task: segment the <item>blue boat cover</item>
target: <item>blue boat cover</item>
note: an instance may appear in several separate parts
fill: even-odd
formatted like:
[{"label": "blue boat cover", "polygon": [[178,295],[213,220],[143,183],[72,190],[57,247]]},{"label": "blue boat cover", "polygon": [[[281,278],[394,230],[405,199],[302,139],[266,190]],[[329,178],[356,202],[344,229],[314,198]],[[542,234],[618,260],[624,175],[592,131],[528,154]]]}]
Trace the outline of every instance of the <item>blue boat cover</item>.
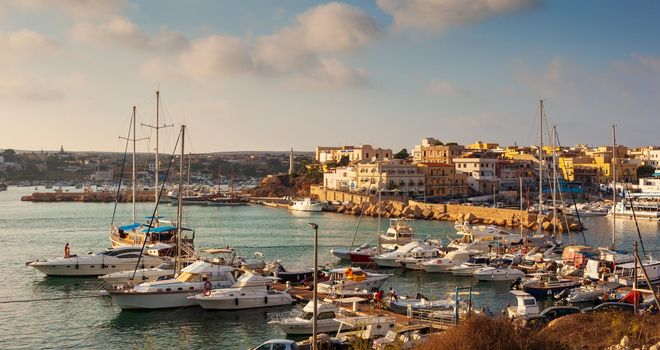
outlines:
[{"label": "blue boat cover", "polygon": [[149,220],[152,219],[156,219],[165,218],[165,216],[145,216],[145,219]]},{"label": "blue boat cover", "polygon": [[168,225],[166,226],[161,226],[153,228],[147,228],[142,230],[143,233],[148,233],[146,232],[153,233],[160,233],[167,232],[173,230],[177,229],[176,228],[175,226]]},{"label": "blue boat cover", "polygon": [[142,225],[138,223],[134,223],[132,224],[120,226],[118,228],[123,231],[128,231],[132,230],[141,226]]}]

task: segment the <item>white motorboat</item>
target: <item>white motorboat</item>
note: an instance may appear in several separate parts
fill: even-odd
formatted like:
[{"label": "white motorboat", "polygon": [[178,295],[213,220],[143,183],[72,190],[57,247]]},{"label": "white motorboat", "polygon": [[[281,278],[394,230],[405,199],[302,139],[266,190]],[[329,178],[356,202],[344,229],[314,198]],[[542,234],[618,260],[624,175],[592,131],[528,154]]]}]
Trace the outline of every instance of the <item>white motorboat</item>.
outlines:
[{"label": "white motorboat", "polygon": [[575,216],[585,217],[606,216],[608,212],[608,208],[596,205],[590,204],[583,203],[585,204],[578,204],[571,206],[565,206],[562,210],[562,212],[568,215]]},{"label": "white motorboat", "polygon": [[[271,315],[271,319],[268,323],[276,326],[288,335],[307,335],[312,334],[314,309],[313,301],[309,301],[303,309],[301,314],[294,316],[290,314],[275,314]],[[317,333],[324,333],[337,332],[341,323],[335,320],[340,314],[340,310],[338,306],[332,304],[318,301],[316,310],[317,312]]]},{"label": "white motorboat", "polygon": [[410,257],[418,255],[424,251],[428,250],[435,251],[437,256],[437,248],[432,247],[425,243],[420,241],[413,241],[402,246],[398,249],[381,254],[372,258],[377,265],[381,267],[402,267],[400,260]]},{"label": "white motorboat", "polygon": [[43,260],[43,261],[38,260],[26,264],[47,275],[54,276],[98,276],[120,271],[131,270],[137,268],[153,268],[160,265],[164,261],[163,257],[158,257],[159,251],[170,249],[171,246],[163,244],[158,244],[151,246],[144,247],[147,254],[141,254],[142,250],[142,246],[124,246],[113,248],[109,248],[102,252],[94,254],[78,255],[72,255],[65,257]]},{"label": "white motorboat", "polygon": [[447,273],[451,271],[447,270],[452,267],[460,265],[466,262],[470,257],[482,253],[479,251],[474,251],[456,250],[447,253],[444,257],[442,257],[423,262],[419,264],[424,271],[432,273]]},{"label": "white motorboat", "polygon": [[473,272],[481,268],[488,266],[490,261],[490,257],[486,256],[474,256],[476,257],[471,257],[463,264],[451,267],[447,270],[456,276],[468,277],[472,277]]},{"label": "white motorboat", "polygon": [[617,284],[604,285],[590,284],[576,288],[570,290],[566,299],[569,303],[574,303],[591,302],[600,297],[604,295],[612,292],[615,287],[621,286]]},{"label": "white motorboat", "polygon": [[[609,278],[609,282],[618,283],[627,286],[633,286],[635,271],[635,262],[627,263],[615,266],[613,273]],[[641,262],[648,277],[651,284],[660,281],[660,261],[649,259]],[[641,265],[637,267],[637,283],[646,286],[647,282],[644,277]]]},{"label": "white motorboat", "polygon": [[617,217],[640,218],[656,220],[660,219],[660,203],[657,201],[660,196],[656,193],[630,193],[629,197],[637,197],[633,202],[628,198],[624,198],[617,202],[608,212],[608,217],[612,217],[614,212]]},{"label": "white motorboat", "polygon": [[539,314],[539,306],[535,298],[531,295],[525,292],[517,290],[512,290],[514,291],[509,291],[517,298],[517,305],[512,305],[507,308],[507,313],[510,318],[513,318],[528,315]]},{"label": "white motorboat", "polygon": [[152,281],[167,278],[172,278],[175,272],[173,262],[164,262],[157,267],[144,269],[120,271],[100,276],[98,278],[111,285],[124,284],[134,281],[138,281],[138,283]]},{"label": "white motorboat", "polygon": [[248,272],[242,276],[229,288],[225,288],[210,290],[206,290],[202,293],[188,297],[205,309],[230,310],[251,309],[255,308],[270,307],[292,304],[295,300],[287,293],[274,290],[268,288],[274,281],[274,279]]},{"label": "white motorboat", "polygon": [[390,221],[390,225],[385,234],[379,235],[379,244],[381,248],[386,249],[397,250],[406,244],[409,243],[415,239],[415,235],[414,220],[405,218],[392,218]]},{"label": "white motorboat", "polygon": [[206,281],[211,281],[211,288],[228,288],[236,281],[233,274],[234,268],[230,266],[216,264],[205,261],[197,261],[181,270],[181,274],[175,278],[151,282],[145,282],[131,288],[118,288],[107,291],[114,303],[123,309],[154,309],[180,307],[195,305],[195,300],[189,300],[188,296],[204,291]]},{"label": "white motorboat", "polygon": [[330,294],[345,295],[350,294],[356,291],[360,291],[364,290],[369,291],[381,287],[384,282],[391,276],[387,274],[369,273],[362,270],[363,269],[349,267],[345,269],[341,268],[331,270],[326,273],[330,278],[326,281],[321,282],[317,285],[319,293]]},{"label": "white motorboat", "polygon": [[521,270],[515,269],[509,266],[487,266],[489,267],[484,267],[477,270],[473,273],[473,277],[480,281],[507,281],[511,282],[521,278],[521,279],[525,277],[525,273]]},{"label": "white motorboat", "polygon": [[551,296],[561,292],[567,289],[571,289],[579,286],[580,282],[575,279],[558,278],[556,275],[548,273],[536,273],[538,274],[529,275],[533,277],[523,283],[522,287],[524,291],[536,297]]},{"label": "white motorboat", "polygon": [[365,251],[367,250],[371,252],[371,246],[367,243],[365,243],[354,249],[346,248],[335,248],[330,251],[333,255],[343,260],[351,260],[349,254],[353,252],[358,252]]},{"label": "white motorboat", "polygon": [[410,256],[402,259],[398,261],[404,269],[415,270],[423,270],[422,263],[426,262],[439,257],[440,255],[440,249],[435,247],[423,248],[419,247],[412,251]]},{"label": "white motorboat", "polygon": [[455,225],[457,232],[461,237],[451,242],[447,247],[456,248],[462,250],[467,250],[480,251],[484,253],[489,253],[492,248],[497,246],[497,244],[505,244],[521,241],[520,235],[511,233],[503,230],[495,226],[486,226],[482,225],[478,226],[471,226],[465,222],[457,222]]},{"label": "white motorboat", "polygon": [[305,198],[301,200],[294,200],[289,204],[288,209],[293,211],[316,212],[321,212],[323,207],[323,203],[316,201],[314,201],[309,198]]}]

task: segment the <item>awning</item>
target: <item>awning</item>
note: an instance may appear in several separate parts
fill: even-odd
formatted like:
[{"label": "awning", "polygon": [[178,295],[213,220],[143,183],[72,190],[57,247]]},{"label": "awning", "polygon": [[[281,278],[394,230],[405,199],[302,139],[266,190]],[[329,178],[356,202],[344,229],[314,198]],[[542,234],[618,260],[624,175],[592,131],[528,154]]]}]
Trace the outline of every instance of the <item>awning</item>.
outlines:
[{"label": "awning", "polygon": [[120,226],[118,228],[123,231],[129,231],[137,228],[141,226],[142,225],[138,223],[134,223],[132,224]]},{"label": "awning", "polygon": [[161,226],[153,228],[148,228],[141,231],[144,233],[161,233],[171,231],[177,229],[175,226],[168,225],[166,226]]}]

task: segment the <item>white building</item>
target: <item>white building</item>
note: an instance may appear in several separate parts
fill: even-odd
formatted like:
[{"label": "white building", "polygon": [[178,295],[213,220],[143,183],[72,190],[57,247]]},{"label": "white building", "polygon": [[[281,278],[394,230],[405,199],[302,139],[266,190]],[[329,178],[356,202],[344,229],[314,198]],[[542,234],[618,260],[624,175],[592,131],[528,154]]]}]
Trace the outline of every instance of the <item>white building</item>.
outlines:
[{"label": "white building", "polygon": [[326,189],[340,190],[345,191],[354,191],[357,187],[357,173],[355,167],[339,167],[329,172],[323,174],[323,184]]},{"label": "white building", "polygon": [[639,179],[639,183],[638,188],[642,193],[660,193],[660,177],[655,177],[651,178],[643,178]]},{"label": "white building", "polygon": [[478,194],[491,194],[496,192],[499,188],[499,179],[496,175],[497,160],[490,158],[454,158],[453,161],[456,168],[456,173],[465,173],[467,176],[468,187]]},{"label": "white building", "polygon": [[387,195],[409,197],[419,197],[424,196],[426,188],[425,181],[425,175],[418,169],[416,165],[407,163],[403,160],[391,160],[384,162],[362,163],[357,164],[357,185],[358,189],[375,195],[379,190],[383,191],[383,195]]},{"label": "white building", "polygon": [[323,163],[332,162],[339,163],[344,156],[351,162],[384,161],[392,157],[392,149],[375,148],[367,144],[356,146],[347,146],[329,147],[317,146],[315,158],[317,162]]}]

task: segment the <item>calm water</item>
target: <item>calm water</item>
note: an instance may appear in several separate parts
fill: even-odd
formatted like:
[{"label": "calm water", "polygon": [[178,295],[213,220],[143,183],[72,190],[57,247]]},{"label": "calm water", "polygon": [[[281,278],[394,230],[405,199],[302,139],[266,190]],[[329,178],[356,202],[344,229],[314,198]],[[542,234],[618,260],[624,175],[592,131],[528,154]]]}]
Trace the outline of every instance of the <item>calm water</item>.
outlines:
[{"label": "calm water", "polygon": [[[284,336],[278,330],[266,324],[267,312],[286,311],[287,307],[276,310],[257,310],[237,312],[211,312],[196,308],[155,311],[121,311],[106,297],[97,297],[18,303],[0,304],[0,349],[27,348],[188,348],[245,349],[270,338]],[[62,256],[64,244],[70,241],[72,254],[99,251],[110,245],[107,236],[113,204],[97,203],[40,203],[20,202],[20,196],[31,193],[33,188],[13,188],[0,193],[0,244],[4,252],[0,256],[0,275],[4,278],[0,288],[0,301],[91,296],[98,290],[96,279],[64,278],[48,277],[25,266],[24,262],[40,257]],[[218,247],[228,244],[237,248],[241,255],[250,256],[258,251],[263,253],[267,260],[280,259],[287,268],[311,266],[313,237],[308,221],[319,224],[319,262],[336,263],[329,251],[332,247],[349,245],[358,222],[357,217],[326,213],[300,214],[258,206],[236,208],[186,207],[186,222],[196,229],[196,243],[198,247]],[[456,287],[473,285],[478,303],[497,311],[514,300],[507,291],[508,284],[478,283],[469,278],[389,270],[393,275],[384,287],[392,286],[401,294],[421,292],[436,298],[444,297]],[[604,218],[588,218],[586,238],[590,245],[609,245],[612,220]],[[416,227],[420,234],[438,238],[454,237],[453,223],[417,220]],[[647,248],[660,257],[660,232],[658,223],[643,221],[639,224]],[[637,235],[634,223],[627,220],[619,220],[616,244],[628,249]],[[363,217],[356,242],[375,241],[376,219]],[[118,223],[129,223],[130,204],[119,204]],[[139,217],[151,215],[152,207],[146,203],[138,205]],[[173,216],[176,208],[161,204],[160,215]],[[577,242],[582,242],[582,236],[575,236]]]}]

